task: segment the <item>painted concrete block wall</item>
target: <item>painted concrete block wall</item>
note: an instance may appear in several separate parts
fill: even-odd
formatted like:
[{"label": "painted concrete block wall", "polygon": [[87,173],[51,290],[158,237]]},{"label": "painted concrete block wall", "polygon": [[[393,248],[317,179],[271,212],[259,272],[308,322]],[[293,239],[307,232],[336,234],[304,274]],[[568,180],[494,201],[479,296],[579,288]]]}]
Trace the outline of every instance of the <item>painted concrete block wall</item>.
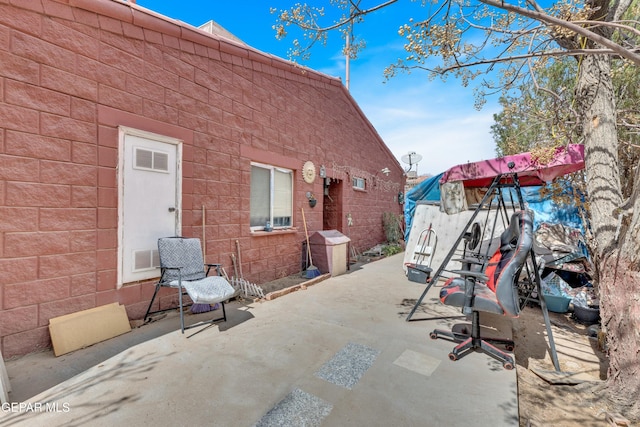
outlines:
[{"label": "painted concrete block wall", "polygon": [[[0,336],[3,356],[10,357],[50,345],[47,326],[50,318],[114,302],[124,303],[130,318],[141,318],[153,292],[153,282],[127,284],[117,288],[118,226],[118,126],[126,126],[183,140],[182,235],[202,238],[204,222],[208,262],[222,262],[227,272],[232,273],[230,254],[241,244],[244,277],[258,284],[298,272],[304,232],[299,208],[304,207],[310,232],[323,229],[323,179],[307,184],[301,178],[302,164],[308,160],[325,167],[329,178],[342,181],[340,211],[351,214],[355,223],[348,229],[354,245],[362,250],[384,241],[382,212],[403,212],[396,198],[404,183],[402,169],[340,81],[156,15],[136,5],[108,0],[15,2],[0,0],[0,275]],[[295,170],[293,229],[282,232],[251,232],[249,225],[251,160]],[[355,191],[350,187],[353,175],[367,179],[367,192]],[[318,206],[310,208],[305,195],[309,190],[318,198]],[[387,166],[393,172],[387,177],[376,172]]]}]

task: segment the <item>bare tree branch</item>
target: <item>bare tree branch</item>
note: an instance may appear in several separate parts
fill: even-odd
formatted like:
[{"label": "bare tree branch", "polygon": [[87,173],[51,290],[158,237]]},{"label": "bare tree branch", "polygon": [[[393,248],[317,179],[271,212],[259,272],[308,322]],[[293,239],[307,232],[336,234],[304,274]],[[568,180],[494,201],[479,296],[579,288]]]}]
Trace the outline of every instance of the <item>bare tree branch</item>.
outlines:
[{"label": "bare tree branch", "polygon": [[358,8],[354,9],[355,13],[347,15],[346,18],[339,21],[332,25],[326,27],[322,27],[315,25],[306,25],[302,22],[295,22],[301,28],[305,30],[309,30],[319,32],[328,32],[342,27],[354,21],[357,17],[367,15],[392,4],[397,2],[399,0],[389,0],[385,2],[367,9],[362,10]]},{"label": "bare tree branch", "polygon": [[609,22],[601,21],[579,20],[574,21],[570,21],[576,24],[587,25],[594,27],[601,26],[611,27],[614,28],[623,29],[630,32],[640,36],[640,30],[637,29],[626,23],[632,24],[630,23],[640,24],[640,21],[629,21]]},{"label": "bare tree branch", "polygon": [[[519,14],[526,17],[552,25],[568,29],[586,38],[607,48],[613,53],[615,53],[627,59],[640,66],[640,55],[629,50],[607,38],[587,29],[573,23],[536,10],[532,10],[506,3],[500,0],[478,0],[483,4]],[[593,50],[591,53],[595,53]]]},{"label": "bare tree branch", "polygon": [[618,53],[608,49],[575,49],[571,50],[560,50],[540,52],[536,52],[520,55],[516,55],[505,57],[489,59],[485,59],[458,65],[454,65],[447,67],[433,69],[420,66],[403,66],[399,68],[415,68],[422,69],[439,74],[445,74],[451,71],[462,68],[469,68],[474,66],[513,61],[538,57],[545,57],[549,56],[554,57],[573,56],[599,54],[613,55]]}]

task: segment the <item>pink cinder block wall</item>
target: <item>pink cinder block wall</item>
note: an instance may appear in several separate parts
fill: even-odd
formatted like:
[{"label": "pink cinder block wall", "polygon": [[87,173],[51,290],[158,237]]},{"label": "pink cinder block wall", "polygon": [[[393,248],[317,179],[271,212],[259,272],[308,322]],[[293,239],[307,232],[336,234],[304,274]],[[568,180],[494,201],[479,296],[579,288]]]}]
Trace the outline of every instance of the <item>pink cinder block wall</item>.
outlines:
[{"label": "pink cinder block wall", "polygon": [[[0,277],[0,342],[4,357],[25,354],[50,345],[48,323],[51,318],[113,302],[125,304],[130,319],[142,318],[153,291],[153,281],[117,286],[118,233],[118,126],[126,126],[183,140],[182,235],[202,237],[202,206],[206,207],[206,261],[221,262],[232,273],[230,254],[235,252],[236,240],[241,244],[244,277],[259,284],[300,271],[301,246],[304,236],[300,207],[304,208],[310,232],[330,228],[346,232],[360,251],[385,241],[382,219],[383,212],[403,212],[396,196],[404,187],[403,170],[339,80],[163,18],[134,4],[102,0],[15,2],[0,0]],[[251,160],[295,170],[293,229],[286,232],[252,233],[249,227]],[[322,178],[309,185],[302,180],[301,169],[307,159],[326,167],[327,176],[341,185],[331,188],[333,204],[325,197]],[[367,191],[354,191],[350,185],[353,175],[367,178]],[[310,209],[305,193],[311,191],[319,204]],[[354,224],[347,230],[345,215],[351,214]],[[375,174],[386,166],[392,171],[389,176]],[[166,294],[160,304],[167,305],[174,296]]]}]

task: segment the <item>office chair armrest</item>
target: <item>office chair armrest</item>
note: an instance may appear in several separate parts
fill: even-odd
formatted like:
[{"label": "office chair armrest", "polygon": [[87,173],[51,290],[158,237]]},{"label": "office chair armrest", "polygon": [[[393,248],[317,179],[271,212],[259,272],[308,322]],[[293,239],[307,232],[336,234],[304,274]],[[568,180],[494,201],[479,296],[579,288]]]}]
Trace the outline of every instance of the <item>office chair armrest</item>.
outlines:
[{"label": "office chair armrest", "polygon": [[478,260],[480,259],[472,258],[461,258],[459,259],[452,259],[452,261],[456,261],[460,262],[464,264],[468,264],[483,265],[484,263],[485,262]]},{"label": "office chair armrest", "polygon": [[479,272],[475,272],[467,270],[453,270],[452,273],[459,275],[466,278],[471,277],[471,278],[480,280],[485,282],[489,280],[488,276],[483,273]]}]

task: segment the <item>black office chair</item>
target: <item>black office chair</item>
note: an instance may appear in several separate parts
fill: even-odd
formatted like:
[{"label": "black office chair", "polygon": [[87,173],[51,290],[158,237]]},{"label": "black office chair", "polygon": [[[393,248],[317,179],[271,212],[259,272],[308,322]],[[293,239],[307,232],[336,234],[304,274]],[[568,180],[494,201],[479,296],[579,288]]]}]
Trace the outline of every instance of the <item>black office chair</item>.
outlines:
[{"label": "black office chair", "polygon": [[500,247],[489,261],[484,273],[470,270],[459,270],[455,272],[461,276],[450,279],[446,282],[440,293],[440,299],[443,304],[461,307],[463,314],[472,316],[471,334],[467,331],[459,332],[437,329],[429,334],[432,339],[443,337],[459,343],[449,355],[450,360],[455,361],[472,351],[478,349],[501,361],[505,369],[513,369],[514,363],[513,357],[492,344],[502,344],[508,352],[514,349],[514,342],[507,339],[480,337],[479,312],[486,312],[505,315],[516,318],[520,312],[517,283],[521,270],[525,264],[533,243],[533,229],[531,215],[525,211],[517,211],[512,215],[509,226],[500,236]]}]

